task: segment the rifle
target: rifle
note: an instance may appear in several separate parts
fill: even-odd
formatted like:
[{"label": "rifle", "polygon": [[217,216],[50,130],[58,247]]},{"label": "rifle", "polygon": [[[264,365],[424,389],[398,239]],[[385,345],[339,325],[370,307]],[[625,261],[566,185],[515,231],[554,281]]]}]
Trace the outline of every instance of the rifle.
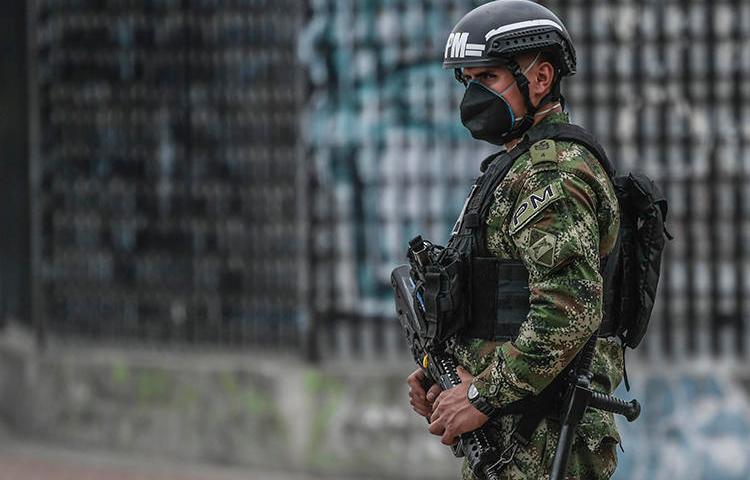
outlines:
[{"label": "rifle", "polygon": [[[414,307],[415,293],[415,285],[410,275],[408,265],[402,265],[392,271],[391,280],[395,295],[396,311],[410,349],[415,361],[425,373],[425,380],[422,385],[426,391],[432,384],[438,383],[444,391],[461,384],[460,378],[457,373],[457,363],[454,357],[446,351],[444,342],[437,342],[426,341],[420,334],[420,328],[417,314]],[[475,476],[480,480],[499,480],[499,469],[511,460],[515,449],[507,448],[501,451],[496,440],[485,425],[479,429],[461,435],[457,444],[451,447],[455,457],[466,457]]]}]

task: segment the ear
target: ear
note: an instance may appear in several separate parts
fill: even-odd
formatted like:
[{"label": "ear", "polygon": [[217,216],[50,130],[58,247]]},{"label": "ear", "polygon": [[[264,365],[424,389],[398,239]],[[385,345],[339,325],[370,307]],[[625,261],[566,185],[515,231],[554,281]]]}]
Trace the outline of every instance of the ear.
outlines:
[{"label": "ear", "polygon": [[549,62],[543,61],[534,69],[532,78],[530,78],[530,92],[533,97],[534,103],[542,99],[552,88],[555,77],[555,67]]}]

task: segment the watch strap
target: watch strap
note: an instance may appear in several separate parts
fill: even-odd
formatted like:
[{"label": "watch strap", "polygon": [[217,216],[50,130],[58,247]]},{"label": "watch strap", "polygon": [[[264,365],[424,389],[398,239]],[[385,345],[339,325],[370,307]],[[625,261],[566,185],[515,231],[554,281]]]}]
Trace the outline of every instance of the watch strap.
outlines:
[{"label": "watch strap", "polygon": [[478,410],[485,415],[489,417],[493,416],[497,413],[498,409],[489,403],[487,399],[480,394],[473,398],[469,398],[469,402]]}]

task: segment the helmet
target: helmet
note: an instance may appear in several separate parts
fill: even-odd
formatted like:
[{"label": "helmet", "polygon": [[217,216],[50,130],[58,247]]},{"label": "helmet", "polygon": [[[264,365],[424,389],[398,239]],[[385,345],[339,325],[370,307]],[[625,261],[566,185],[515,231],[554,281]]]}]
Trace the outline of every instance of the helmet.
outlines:
[{"label": "helmet", "polygon": [[543,50],[556,54],[560,76],[574,75],[576,68],[575,51],[570,37],[563,23],[549,9],[530,0],[496,0],[478,7],[466,14],[455,26],[449,36],[444,51],[443,68],[459,69],[466,67],[497,65],[506,65],[518,54]]}]

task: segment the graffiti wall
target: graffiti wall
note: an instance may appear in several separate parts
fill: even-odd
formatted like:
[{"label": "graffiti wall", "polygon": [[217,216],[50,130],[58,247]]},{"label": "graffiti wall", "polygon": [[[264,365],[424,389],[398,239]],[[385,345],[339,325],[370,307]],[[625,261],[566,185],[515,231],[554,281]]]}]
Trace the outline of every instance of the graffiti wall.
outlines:
[{"label": "graffiti wall", "polygon": [[[624,443],[616,479],[750,479],[750,413],[746,385],[737,374],[750,344],[747,303],[749,266],[747,222],[750,218],[750,129],[750,98],[745,94],[750,76],[750,55],[744,46],[750,38],[750,5],[739,1],[639,1],[589,2],[559,0],[543,2],[559,14],[573,36],[579,59],[577,75],[562,85],[573,121],[593,131],[621,171],[640,170],[655,178],[670,199],[669,231],[676,237],[668,246],[653,324],[643,346],[634,353],[633,390],[621,396],[638,398],[645,406],[642,418],[634,424],[621,424]],[[459,121],[458,106],[464,90],[440,64],[448,32],[463,14],[482,2],[463,0],[420,2],[391,0],[355,1],[320,0],[312,2],[307,22],[299,41],[299,54],[311,84],[302,129],[311,171],[317,182],[312,194],[312,308],[328,321],[341,318],[335,329],[355,318],[382,317],[380,331],[388,326],[393,313],[388,280],[391,269],[404,261],[406,242],[417,233],[444,244],[482,159],[494,150],[490,145],[472,140]],[[327,348],[335,350],[348,342],[333,342]]]},{"label": "graffiti wall", "polygon": [[619,464],[614,479],[629,480],[668,480],[676,478],[695,480],[738,480],[750,478],[750,382],[741,365],[719,364],[712,362],[699,362],[680,366],[642,365],[628,373],[636,379],[629,394],[621,387],[618,394],[626,398],[637,397],[643,406],[642,416],[632,424],[618,418],[618,424],[623,440],[623,451],[619,452]]}]

